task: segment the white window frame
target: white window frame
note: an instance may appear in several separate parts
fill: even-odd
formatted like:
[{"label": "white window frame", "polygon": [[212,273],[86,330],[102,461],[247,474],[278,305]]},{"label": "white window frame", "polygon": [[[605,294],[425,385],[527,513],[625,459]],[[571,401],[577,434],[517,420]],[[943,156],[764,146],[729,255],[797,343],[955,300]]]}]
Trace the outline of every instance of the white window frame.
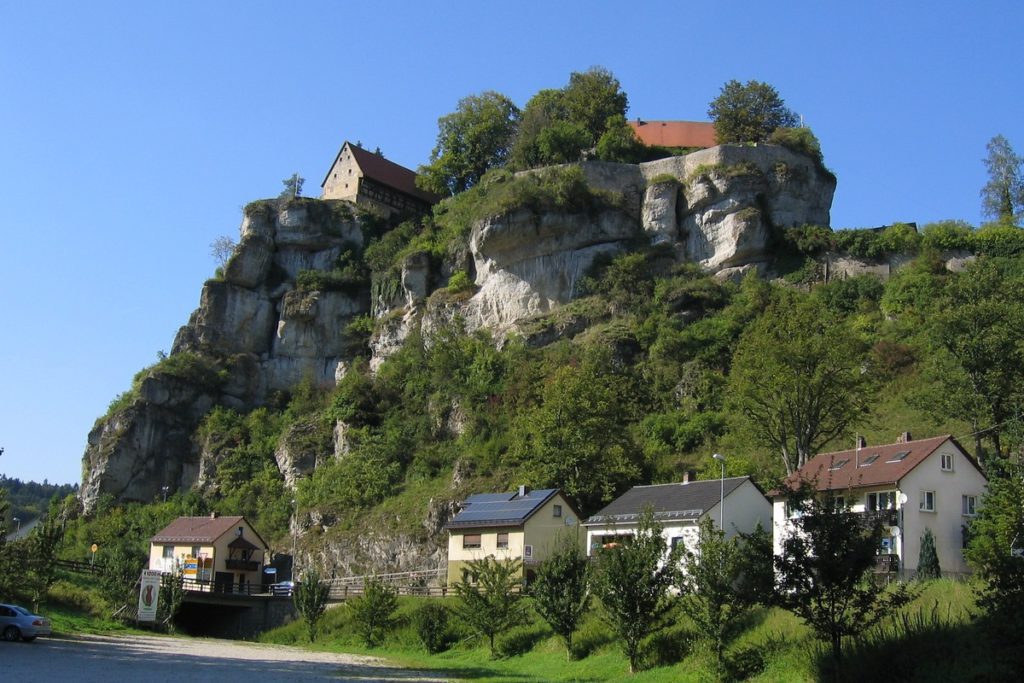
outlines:
[{"label": "white window frame", "polygon": [[942,453],[940,457],[940,466],[942,471],[949,472],[954,472],[954,461],[952,453]]},{"label": "white window frame", "polygon": [[977,496],[964,494],[962,497],[962,516],[973,517],[977,515]]},{"label": "white window frame", "polygon": [[921,490],[920,497],[919,511],[924,512],[936,512],[937,505],[936,502],[936,494],[934,490]]},{"label": "white window frame", "polygon": [[[897,508],[897,502],[898,498],[895,490],[887,490],[867,493],[865,497],[865,509],[868,511],[876,511],[893,510]],[[886,502],[886,507],[882,507],[879,501],[884,495]],[[875,507],[871,507],[871,497],[874,496],[875,502]]]},{"label": "white window frame", "polygon": [[174,545],[164,545],[162,549],[162,559],[174,559]]}]

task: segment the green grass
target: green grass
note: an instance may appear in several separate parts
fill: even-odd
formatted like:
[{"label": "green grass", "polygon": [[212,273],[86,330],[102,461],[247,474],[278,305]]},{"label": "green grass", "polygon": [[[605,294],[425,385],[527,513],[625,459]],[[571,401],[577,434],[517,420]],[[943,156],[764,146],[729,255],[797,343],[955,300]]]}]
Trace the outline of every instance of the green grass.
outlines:
[{"label": "green grass", "polygon": [[[419,643],[412,625],[412,614],[425,599],[401,598],[396,625],[382,646],[369,651],[360,644],[343,605],[330,610],[325,617],[319,640],[313,645],[306,644],[304,626],[298,621],[262,635],[263,642],[304,646],[312,649],[376,655],[398,665],[464,681],[613,681],[627,679],[643,682],[699,682],[714,680],[707,650],[690,636],[689,624],[681,617],[664,634],[648,641],[647,669],[629,678],[627,663],[612,635],[593,609],[575,636],[576,660],[567,661],[563,644],[532,614],[530,623],[499,638],[498,650],[515,651],[517,644],[527,643],[528,652],[491,659],[486,644],[472,637],[453,619],[452,646],[445,652],[430,656]],[[990,676],[976,680],[1005,680],[1009,665],[992,650],[975,606],[976,584],[943,580],[914,585],[921,593],[907,609],[847,645],[844,669],[838,680],[885,680],[920,681],[970,680],[976,675]],[[829,652],[794,615],[777,608],[761,608],[750,614],[743,632],[727,649],[727,660],[736,680],[768,682],[810,682],[830,678]],[[456,605],[455,599],[446,599],[444,605]]]}]

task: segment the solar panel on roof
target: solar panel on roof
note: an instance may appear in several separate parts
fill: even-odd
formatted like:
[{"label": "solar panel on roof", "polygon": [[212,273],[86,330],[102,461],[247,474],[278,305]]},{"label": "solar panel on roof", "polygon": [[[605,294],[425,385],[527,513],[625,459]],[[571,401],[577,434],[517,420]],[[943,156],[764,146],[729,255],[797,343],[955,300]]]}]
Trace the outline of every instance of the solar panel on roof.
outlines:
[{"label": "solar panel on roof", "polygon": [[507,501],[515,494],[509,493],[485,493],[481,494],[474,494],[469,496],[465,502],[475,504],[479,502],[486,502]]}]

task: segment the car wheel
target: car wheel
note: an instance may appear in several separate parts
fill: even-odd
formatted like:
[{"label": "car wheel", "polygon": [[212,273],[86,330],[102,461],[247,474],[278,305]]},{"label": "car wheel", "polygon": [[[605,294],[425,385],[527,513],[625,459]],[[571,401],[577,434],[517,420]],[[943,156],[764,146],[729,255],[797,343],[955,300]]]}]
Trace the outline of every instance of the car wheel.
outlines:
[{"label": "car wheel", "polygon": [[3,637],[6,641],[11,642],[16,641],[20,639],[21,635],[20,629],[13,625],[6,628],[3,633]]}]

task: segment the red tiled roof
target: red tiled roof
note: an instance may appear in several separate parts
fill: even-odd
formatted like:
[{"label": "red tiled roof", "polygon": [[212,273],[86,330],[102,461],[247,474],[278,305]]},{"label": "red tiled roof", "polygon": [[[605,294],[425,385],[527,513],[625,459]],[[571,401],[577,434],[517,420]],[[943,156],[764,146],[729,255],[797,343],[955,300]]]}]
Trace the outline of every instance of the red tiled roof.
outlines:
[{"label": "red tiled roof", "polygon": [[890,484],[894,485],[947,441],[951,441],[974,467],[981,471],[979,466],[950,434],[927,439],[875,446],[866,446],[862,448],[817,455],[786,480],[786,484],[793,487],[801,480],[816,482],[817,491],[843,490]]},{"label": "red tiled roof", "polygon": [[[363,149],[346,141],[336,157],[335,164],[346,144],[350,149],[352,154],[364,176],[431,204],[436,203],[440,198],[436,195],[418,188],[415,183],[417,174],[413,171],[387,159],[380,155]],[[320,187],[326,185],[326,175]]]},{"label": "red tiled roof", "polygon": [[714,124],[709,122],[675,121],[644,121],[639,119],[627,122],[644,144],[668,147],[693,147],[708,148],[717,145],[715,134]]},{"label": "red tiled roof", "polygon": [[204,516],[200,517],[179,517],[151,538],[152,543],[213,543],[225,533],[239,526],[244,518],[240,516],[221,516],[215,517]]}]

